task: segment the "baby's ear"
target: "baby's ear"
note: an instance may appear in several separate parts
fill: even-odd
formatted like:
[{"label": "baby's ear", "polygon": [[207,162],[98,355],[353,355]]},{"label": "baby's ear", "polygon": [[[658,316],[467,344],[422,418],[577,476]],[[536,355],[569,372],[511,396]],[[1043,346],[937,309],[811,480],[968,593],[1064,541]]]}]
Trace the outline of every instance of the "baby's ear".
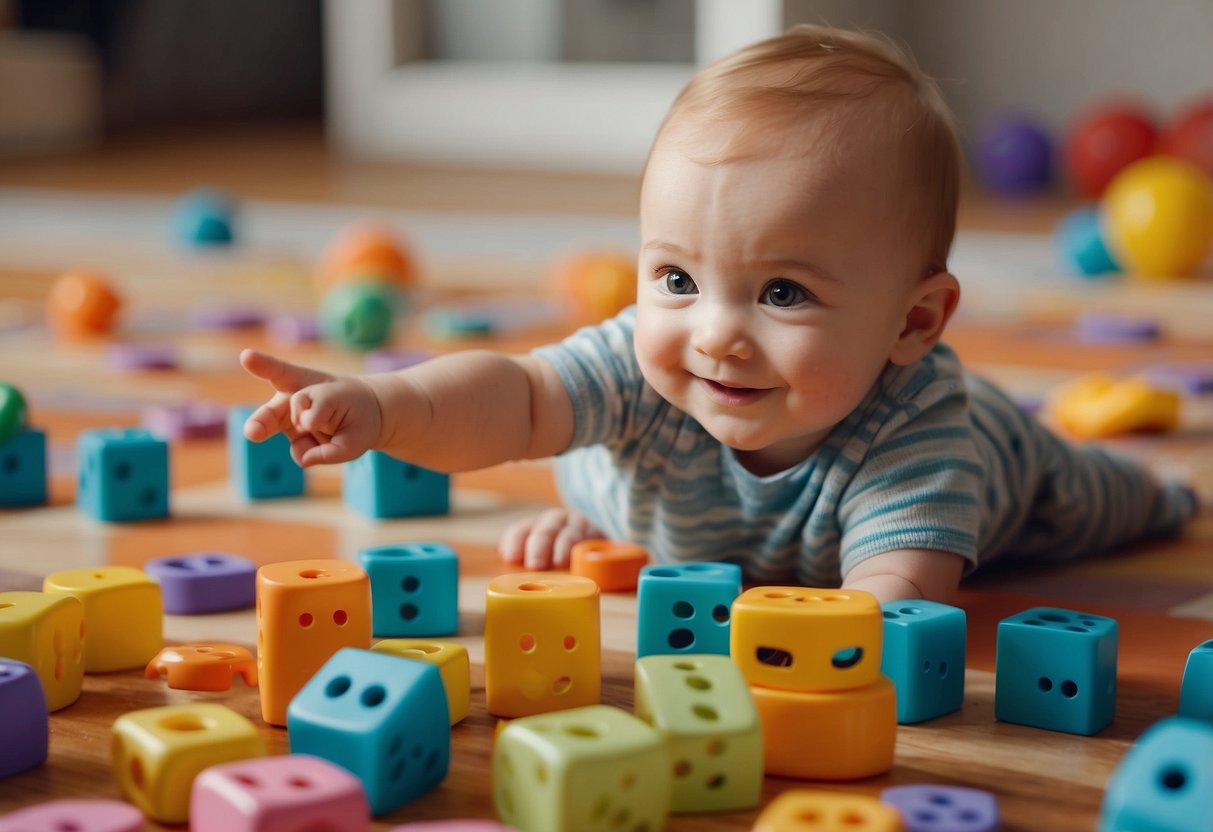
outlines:
[{"label": "baby's ear", "polygon": [[928,353],[939,340],[959,301],[960,287],[956,278],[948,272],[937,272],[915,286],[909,296],[909,305],[904,321],[904,327],[890,353],[889,360],[896,365],[904,366],[915,363]]}]

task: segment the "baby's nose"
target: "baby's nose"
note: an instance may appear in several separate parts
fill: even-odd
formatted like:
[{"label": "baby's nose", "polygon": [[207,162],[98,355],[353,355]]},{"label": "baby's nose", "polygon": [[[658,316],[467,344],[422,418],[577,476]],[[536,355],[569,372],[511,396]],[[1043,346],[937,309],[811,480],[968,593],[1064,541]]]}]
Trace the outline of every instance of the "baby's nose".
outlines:
[{"label": "baby's nose", "polygon": [[745,359],[753,355],[753,344],[743,315],[735,310],[722,305],[716,307],[705,310],[695,327],[692,337],[692,345],[695,350],[713,359],[731,357]]}]

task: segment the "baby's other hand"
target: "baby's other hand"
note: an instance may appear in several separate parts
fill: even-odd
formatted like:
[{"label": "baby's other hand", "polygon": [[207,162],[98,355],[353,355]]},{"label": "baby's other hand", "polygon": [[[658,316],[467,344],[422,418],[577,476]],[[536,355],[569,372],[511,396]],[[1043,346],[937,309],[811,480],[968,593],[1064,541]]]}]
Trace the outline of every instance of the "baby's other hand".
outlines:
[{"label": "baby's other hand", "polygon": [[556,508],[545,511],[534,518],[514,523],[504,531],[499,547],[500,557],[508,563],[522,565],[529,571],[542,571],[554,568],[567,568],[573,546],[583,540],[603,538],[603,534],[580,512]]}]

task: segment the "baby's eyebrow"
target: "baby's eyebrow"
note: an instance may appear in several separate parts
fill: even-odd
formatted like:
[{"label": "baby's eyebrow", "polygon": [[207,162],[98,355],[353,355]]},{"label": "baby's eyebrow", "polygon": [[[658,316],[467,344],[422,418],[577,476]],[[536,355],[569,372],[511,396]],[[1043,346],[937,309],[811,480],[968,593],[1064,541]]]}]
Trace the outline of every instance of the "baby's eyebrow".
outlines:
[{"label": "baby's eyebrow", "polygon": [[659,239],[652,239],[644,243],[642,250],[664,249],[692,258],[697,257],[696,253],[674,243]]},{"label": "baby's eyebrow", "polygon": [[778,259],[766,259],[744,262],[745,266],[758,270],[778,273],[788,271],[807,272],[830,282],[838,283],[842,281],[822,267],[814,263],[794,258],[782,258]]}]

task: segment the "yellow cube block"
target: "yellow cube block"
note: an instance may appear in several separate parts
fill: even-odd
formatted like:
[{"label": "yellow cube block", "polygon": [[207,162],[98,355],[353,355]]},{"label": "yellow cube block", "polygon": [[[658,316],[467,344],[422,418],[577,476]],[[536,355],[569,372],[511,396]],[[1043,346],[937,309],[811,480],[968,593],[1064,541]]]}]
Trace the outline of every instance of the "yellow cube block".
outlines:
[{"label": "yellow cube block", "polygon": [[599,703],[601,682],[599,588],[593,580],[564,573],[522,573],[499,576],[490,581],[487,590],[485,636],[486,705],[490,713],[500,716],[518,717]]},{"label": "yellow cube block", "polygon": [[79,598],[83,604],[85,625],[89,637],[85,643],[84,664],[86,673],[96,673],[144,667],[163,648],[163,604],[160,586],[141,570],[126,566],[103,566],[54,572],[44,579],[43,592],[68,594]]},{"label": "yellow cube block", "polygon": [[904,828],[901,815],[897,809],[869,796],[800,789],[792,789],[784,792],[772,801],[757,819],[751,832],[878,832],[901,832]]},{"label": "yellow cube block", "polygon": [[162,823],[183,823],[188,820],[190,791],[194,779],[201,771],[214,765],[266,755],[266,748],[257,728],[247,719],[222,705],[206,703],[152,708],[129,712],[119,717],[113,724],[112,766],[117,786],[123,797],[136,805],[147,817]]},{"label": "yellow cube block", "polygon": [[750,685],[797,691],[835,691],[872,685],[880,676],[883,634],[881,607],[870,593],[851,590],[767,586],[753,588],[739,595],[733,602],[729,652]]},{"label": "yellow cube block", "polygon": [[762,724],[765,772],[772,775],[811,780],[849,780],[874,776],[888,771],[893,765],[897,730],[895,689],[891,681],[881,675],[876,683],[863,688],[828,692],[789,691],[751,686],[750,690]]},{"label": "yellow cube block", "polygon": [[1154,387],[1142,378],[1115,379],[1101,372],[1081,377],[1059,389],[1050,399],[1047,408],[1048,415],[1068,433],[1079,439],[1107,438],[1134,431],[1168,431],[1178,426],[1180,414],[1180,397],[1176,391]]},{"label": "yellow cube block", "polygon": [[413,638],[396,638],[383,640],[373,645],[372,650],[411,659],[425,661],[438,666],[447,697],[451,726],[455,725],[468,715],[470,703],[470,662],[466,648],[457,643]]},{"label": "yellow cube block", "polygon": [[84,671],[85,628],[83,603],[73,596],[20,591],[0,592],[0,655],[30,664],[38,675],[45,693],[49,711],[56,711],[74,703],[80,696]]}]

